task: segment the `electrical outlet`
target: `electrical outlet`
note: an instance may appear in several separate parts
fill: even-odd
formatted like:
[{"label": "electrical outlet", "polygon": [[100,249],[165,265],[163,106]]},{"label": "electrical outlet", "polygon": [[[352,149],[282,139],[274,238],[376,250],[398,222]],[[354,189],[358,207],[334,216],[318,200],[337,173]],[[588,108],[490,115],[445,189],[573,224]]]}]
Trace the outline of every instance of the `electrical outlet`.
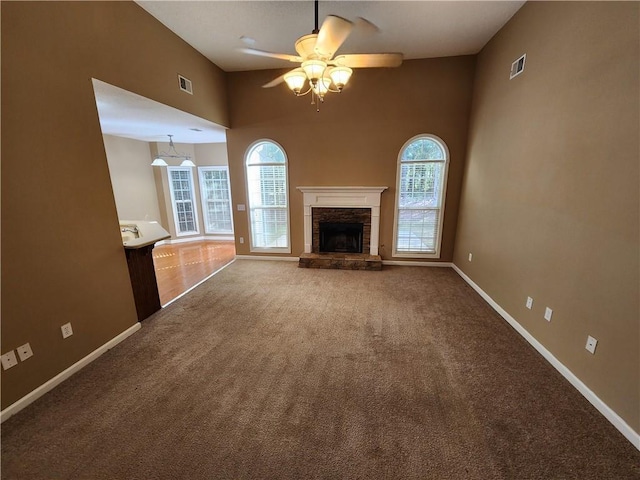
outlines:
[{"label": "electrical outlet", "polygon": [[237,204],[237,210],[240,211],[246,211],[246,208],[244,204]]},{"label": "electrical outlet", "polygon": [[586,341],[585,349],[589,351],[590,353],[595,354],[595,350],[597,345],[597,341],[594,337],[588,336],[587,343]]},{"label": "electrical outlet", "polygon": [[71,323],[64,324],[66,325],[61,326],[61,330],[63,338],[64,340],[74,334],[72,328]]},{"label": "electrical outlet", "polygon": [[12,349],[10,352],[4,354],[0,357],[2,365],[4,370],[6,370],[16,365],[17,365],[18,361],[16,357],[15,353]]},{"label": "electrical outlet", "polygon": [[244,244],[244,237],[239,237],[239,242],[240,244]]},{"label": "electrical outlet", "polygon": [[526,308],[531,310],[532,308],[533,302],[533,298],[531,297],[527,297],[526,304]]},{"label": "electrical outlet", "polygon": [[550,321],[551,321],[552,316],[553,312],[549,307],[546,307],[544,316],[545,320]]},{"label": "electrical outlet", "polygon": [[33,354],[33,353],[29,343],[27,343],[17,348],[16,350],[20,359],[20,361],[24,361],[34,355]]},{"label": "electrical outlet", "polygon": [[471,262],[472,260],[473,254],[471,253],[469,253],[468,257],[468,261]]}]

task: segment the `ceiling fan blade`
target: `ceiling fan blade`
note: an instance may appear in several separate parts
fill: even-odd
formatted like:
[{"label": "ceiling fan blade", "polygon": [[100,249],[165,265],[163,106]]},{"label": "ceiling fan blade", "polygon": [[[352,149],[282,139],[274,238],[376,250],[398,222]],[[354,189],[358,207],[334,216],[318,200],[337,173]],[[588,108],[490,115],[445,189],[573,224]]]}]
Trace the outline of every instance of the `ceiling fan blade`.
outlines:
[{"label": "ceiling fan blade", "polygon": [[293,69],[280,76],[269,82],[263,85],[262,88],[270,88],[278,85],[284,82],[284,77],[290,72],[297,69]]},{"label": "ceiling fan blade", "polygon": [[319,56],[323,57],[332,58],[351,32],[353,25],[350,21],[337,16],[329,15],[325,19],[319,31],[314,50]]},{"label": "ceiling fan blade", "polygon": [[298,63],[304,61],[301,57],[293,55],[286,54],[276,53],[250,48],[238,48],[237,50],[241,52],[253,55],[280,59]]},{"label": "ceiling fan blade", "polygon": [[335,58],[332,63],[341,66],[346,66],[352,68],[368,68],[391,67],[397,67],[401,65],[403,60],[403,55],[400,53],[381,53],[379,54],[351,54],[341,55]]},{"label": "ceiling fan blade", "polygon": [[366,19],[362,17],[357,17],[353,23],[354,31],[364,35],[371,35],[379,33],[380,31],[379,27],[373,23]]}]

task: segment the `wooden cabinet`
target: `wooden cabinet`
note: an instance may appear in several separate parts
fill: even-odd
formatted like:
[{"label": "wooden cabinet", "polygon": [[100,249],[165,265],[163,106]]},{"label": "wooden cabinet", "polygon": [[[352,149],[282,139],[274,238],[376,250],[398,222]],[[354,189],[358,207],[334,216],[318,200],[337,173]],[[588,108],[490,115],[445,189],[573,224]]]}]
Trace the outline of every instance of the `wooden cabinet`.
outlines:
[{"label": "wooden cabinet", "polygon": [[154,244],[149,245],[137,248],[125,248],[126,257],[139,321],[146,319],[161,308],[159,295],[152,254]]}]

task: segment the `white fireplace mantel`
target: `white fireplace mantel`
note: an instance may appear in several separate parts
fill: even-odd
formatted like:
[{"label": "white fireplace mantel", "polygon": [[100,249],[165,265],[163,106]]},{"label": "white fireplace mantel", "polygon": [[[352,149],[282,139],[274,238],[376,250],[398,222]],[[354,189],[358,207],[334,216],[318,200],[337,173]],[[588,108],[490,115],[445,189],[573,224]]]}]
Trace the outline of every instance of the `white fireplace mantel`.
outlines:
[{"label": "white fireplace mantel", "polygon": [[303,186],[296,188],[303,193],[304,215],[304,237],[305,253],[312,253],[312,207],[344,208],[371,208],[371,224],[370,255],[378,255],[379,241],[380,207],[381,193],[389,187],[341,186],[307,187]]}]

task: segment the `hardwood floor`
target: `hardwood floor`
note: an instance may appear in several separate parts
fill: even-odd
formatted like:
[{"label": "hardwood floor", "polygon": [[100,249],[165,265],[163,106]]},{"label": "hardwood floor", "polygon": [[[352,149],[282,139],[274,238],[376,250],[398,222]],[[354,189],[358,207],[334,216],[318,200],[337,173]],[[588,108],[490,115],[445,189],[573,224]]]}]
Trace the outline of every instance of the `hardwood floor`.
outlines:
[{"label": "hardwood floor", "polygon": [[235,247],[233,241],[198,241],[171,245],[162,245],[154,248],[153,257],[161,304],[164,305],[217,270],[230,262],[235,257]]}]

